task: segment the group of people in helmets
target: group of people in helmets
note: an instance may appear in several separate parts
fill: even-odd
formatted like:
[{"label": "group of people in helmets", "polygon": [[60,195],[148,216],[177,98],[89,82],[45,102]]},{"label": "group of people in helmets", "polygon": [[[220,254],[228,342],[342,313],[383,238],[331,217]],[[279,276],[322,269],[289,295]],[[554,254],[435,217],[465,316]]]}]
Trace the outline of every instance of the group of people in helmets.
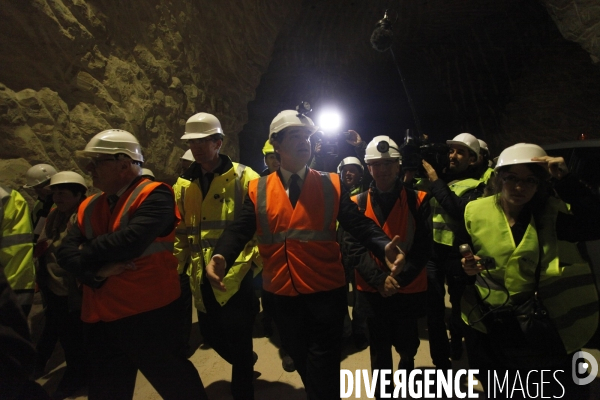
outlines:
[{"label": "group of people in helmets", "polygon": [[[600,238],[600,200],[569,171],[563,159],[549,156],[536,144],[519,143],[502,151],[492,169],[486,143],[465,132],[448,141],[450,166],[440,172],[423,160],[421,175],[402,170],[402,157],[396,142],[387,136],[377,136],[364,147],[364,159],[345,157],[334,173],[311,169],[311,138],[317,128],[309,117],[295,110],[283,110],[273,119],[263,151],[266,169],[260,174],[220,153],[225,136],[219,120],[211,113],[198,113],[188,119],[182,138],[190,148],[182,157],[182,173],[173,187],[154,180],[154,174],[143,171],[142,149],[135,135],[115,128],[97,133],[77,156],[86,157],[86,167],[99,193],[86,197],[87,181],[75,171],[57,172],[49,165],[35,165],[28,173],[28,187],[33,187],[41,199],[33,214],[38,244],[5,240],[11,233],[4,229],[0,258],[5,272],[25,311],[33,293],[33,271],[28,268],[34,255],[38,261],[37,283],[44,296],[47,331],[38,345],[37,367],[42,373],[57,336],[66,352],[67,370],[54,398],[63,398],[87,384],[90,398],[132,398],[139,369],[163,398],[208,398],[199,374],[188,358],[196,350],[188,348],[193,300],[203,338],[232,368],[230,391],[234,399],[254,399],[254,367],[259,355],[253,351],[252,330],[258,307],[253,284],[254,276],[262,275],[262,308],[275,324],[284,350],[301,378],[309,399],[339,399],[341,357],[349,282],[355,295],[352,326],[357,348],[370,347],[371,369],[416,369],[414,359],[420,344],[418,319],[427,315],[431,356],[436,369],[451,370],[453,360],[461,358],[464,338],[471,368],[479,369],[481,382],[487,386],[485,371],[531,368],[507,349],[512,338],[487,323],[494,310],[521,304],[534,294],[542,299],[561,339],[563,357],[546,358],[536,353],[537,368],[570,370],[570,357],[590,339],[598,327],[598,298],[589,266],[574,242]],[[24,202],[17,192],[2,188],[4,221],[17,220]],[[452,304],[451,337],[446,334],[444,295],[447,286]],[[582,389],[568,384],[570,372],[558,384],[570,394]],[[393,366],[392,347],[400,354],[400,364]],[[376,397],[385,397],[377,380]]]}]

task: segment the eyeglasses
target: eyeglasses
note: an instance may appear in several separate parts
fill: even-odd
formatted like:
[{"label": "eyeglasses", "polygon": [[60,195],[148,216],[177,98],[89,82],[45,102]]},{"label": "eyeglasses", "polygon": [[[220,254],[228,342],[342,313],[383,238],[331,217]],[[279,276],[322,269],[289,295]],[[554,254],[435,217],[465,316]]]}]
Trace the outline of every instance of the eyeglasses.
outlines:
[{"label": "eyeglasses", "polygon": [[95,168],[97,168],[102,162],[111,161],[119,161],[115,158],[111,158],[97,159],[92,158],[90,162],[91,165]]},{"label": "eyeglasses", "polygon": [[210,136],[203,138],[188,139],[187,142],[188,146],[197,145],[201,145],[214,141],[214,138]]},{"label": "eyeglasses", "polygon": [[515,187],[518,183],[520,187],[531,188],[538,186],[540,184],[540,180],[535,177],[519,178],[515,175],[506,175],[501,178],[504,183]]},{"label": "eyeglasses", "polygon": [[396,161],[384,161],[380,162],[368,163],[367,165],[373,168],[389,168],[393,165],[399,163]]}]

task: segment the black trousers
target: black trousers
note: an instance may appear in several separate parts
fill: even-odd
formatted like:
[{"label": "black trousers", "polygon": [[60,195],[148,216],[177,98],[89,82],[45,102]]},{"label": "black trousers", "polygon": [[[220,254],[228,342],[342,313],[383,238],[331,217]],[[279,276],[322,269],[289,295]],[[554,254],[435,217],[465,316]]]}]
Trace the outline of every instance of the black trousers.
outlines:
[{"label": "black trousers", "polygon": [[190,278],[186,272],[179,274],[181,293],[180,297],[175,302],[177,303],[181,313],[179,321],[179,335],[186,355],[190,356],[194,353],[189,349],[189,342],[191,334],[193,309],[192,304],[192,296],[190,284]]},{"label": "black trousers", "polygon": [[253,303],[257,300],[254,295],[252,283],[252,272],[248,271],[242,281],[238,292],[233,295],[225,305],[220,305],[215,298],[214,293],[207,278],[202,284],[201,289],[204,302],[207,312],[198,312],[198,320],[201,334],[221,357],[232,365],[231,391],[234,399],[254,399],[253,381],[254,377],[254,365],[252,333],[256,310]]},{"label": "black trousers", "polygon": [[101,322],[86,324],[87,341],[92,375],[89,390],[89,400],[109,400],[132,399],[134,391],[138,368],[164,399],[207,399],[206,392],[195,367],[185,356],[178,334],[178,319],[181,313],[177,303],[173,302],[167,306],[110,322]]},{"label": "black trousers", "polygon": [[83,323],[80,318],[80,312],[74,311],[69,311],[69,301],[68,296],[59,296],[55,294],[50,290],[46,288],[44,295],[46,306],[44,312],[46,320],[42,336],[45,340],[41,340],[38,344],[38,351],[42,350],[44,358],[42,360],[47,361],[52,353],[56,342],[55,339],[57,337],[64,351],[65,359],[67,367],[63,379],[67,384],[70,381],[83,385],[88,375],[87,370],[88,364],[87,355],[84,342],[84,336]]},{"label": "black trousers", "polygon": [[460,304],[461,299],[467,280],[466,276],[459,276],[449,273],[449,268],[430,261],[427,265],[428,288],[427,291],[427,323],[429,336],[430,352],[433,364],[438,368],[446,369],[451,367],[450,354],[450,347],[447,333],[446,333],[445,310],[445,288],[444,284],[447,283],[452,307],[452,311],[450,323],[450,331],[453,341],[461,341],[463,336],[463,330],[466,325],[462,322]]},{"label": "black trousers", "polygon": [[[590,399],[590,385],[577,385],[573,380],[573,354],[565,356],[564,361],[553,365],[545,365],[541,364],[533,370],[518,370],[507,367],[497,355],[495,348],[498,344],[491,340],[488,335],[470,327],[465,327],[465,334],[469,339],[470,346],[468,349],[478,356],[474,362],[468,367],[472,369],[479,369],[479,379],[488,398],[509,399],[518,399],[541,398],[543,388],[543,398],[584,399]],[[503,380],[506,376],[508,384],[502,387]],[[543,376],[541,370],[545,371]],[[518,390],[513,390],[514,386]]]},{"label": "black trousers", "polygon": [[264,291],[263,295],[272,315],[280,335],[282,346],[291,357],[302,380],[309,400],[322,400],[339,399],[340,391],[340,372],[341,348],[344,318],[347,311],[346,288],[342,287],[335,290],[295,296],[282,296]]},{"label": "black trousers", "polygon": [[[394,372],[392,347],[400,354],[401,360],[398,369],[407,369],[408,374],[414,367],[414,361],[420,342],[418,330],[418,313],[411,314],[414,308],[409,300],[410,295],[416,298],[423,299],[422,294],[398,294],[385,298],[378,293],[358,291],[358,296],[367,304],[369,309],[367,323],[369,329],[370,343],[371,370],[380,369],[387,369]],[[376,385],[375,397],[380,398],[379,380]]]}]

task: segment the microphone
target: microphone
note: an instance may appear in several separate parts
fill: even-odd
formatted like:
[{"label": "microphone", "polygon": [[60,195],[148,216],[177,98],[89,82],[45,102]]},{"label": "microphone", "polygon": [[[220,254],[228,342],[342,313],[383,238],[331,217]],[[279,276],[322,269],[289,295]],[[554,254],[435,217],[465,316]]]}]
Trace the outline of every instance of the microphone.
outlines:
[{"label": "microphone", "polygon": [[385,52],[391,47],[393,42],[393,38],[392,23],[389,18],[386,10],[382,19],[377,23],[376,27],[371,36],[370,41],[374,49],[380,52]]}]

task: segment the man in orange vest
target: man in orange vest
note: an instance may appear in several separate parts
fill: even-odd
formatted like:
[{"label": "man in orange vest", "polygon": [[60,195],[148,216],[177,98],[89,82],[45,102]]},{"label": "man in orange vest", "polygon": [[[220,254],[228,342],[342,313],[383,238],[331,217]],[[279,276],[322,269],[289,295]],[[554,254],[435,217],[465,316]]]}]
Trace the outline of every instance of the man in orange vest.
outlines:
[{"label": "man in orange vest", "polygon": [[176,300],[180,295],[177,260],[173,254],[174,231],[179,219],[172,188],[163,183],[150,181],[141,176],[143,159],[139,142],[131,133],[117,129],[109,129],[94,136],[86,146],[83,155],[92,158],[87,167],[91,174],[94,186],[104,193],[89,197],[80,205],[77,216],[58,250],[58,264],[76,276],[84,285],[81,317],[86,325],[91,377],[89,392],[89,399],[132,399],[134,391],[138,368],[164,399],[207,399],[199,374],[193,364],[187,359],[177,332],[179,311]]},{"label": "man in orange vest", "polygon": [[311,155],[309,138],[316,129],[311,119],[298,111],[286,110],[276,116],[270,126],[270,140],[281,159],[281,166],[278,172],[251,182],[241,215],[223,233],[216,245],[213,256],[206,270],[212,285],[221,290],[225,290],[222,280],[226,272],[246,243],[256,234],[260,253],[263,259],[263,284],[265,300],[279,332],[283,348],[291,356],[302,379],[309,399],[326,399],[339,398],[339,374],[343,323],[346,310],[346,284],[339,246],[336,240],[336,220],[389,267],[389,274],[395,275],[400,272],[404,264],[404,254],[397,246],[401,238],[390,239],[374,222],[364,216],[350,199],[337,174],[318,172],[305,166]]},{"label": "man in orange vest", "polygon": [[[426,193],[405,187],[399,177],[400,169],[400,153],[395,142],[387,136],[377,136],[366,147],[365,162],[373,179],[369,190],[352,197],[362,211],[380,226],[388,236],[398,235],[401,239],[400,246],[406,255],[406,262],[402,272],[394,277],[387,274],[387,267],[374,257],[361,245],[355,242],[351,236],[345,234],[351,265],[355,266],[356,287],[361,304],[366,304],[367,324],[369,330],[371,365],[372,370],[393,370],[392,345],[401,356],[398,368],[407,370],[407,375],[414,367],[414,358],[420,343],[418,331],[418,318],[426,315],[427,287],[427,272],[425,267],[431,251],[432,243],[432,232],[427,222],[430,210],[429,203],[424,200]],[[379,381],[378,377],[375,390],[376,398],[380,396]],[[388,145],[381,146],[382,141]]]}]

